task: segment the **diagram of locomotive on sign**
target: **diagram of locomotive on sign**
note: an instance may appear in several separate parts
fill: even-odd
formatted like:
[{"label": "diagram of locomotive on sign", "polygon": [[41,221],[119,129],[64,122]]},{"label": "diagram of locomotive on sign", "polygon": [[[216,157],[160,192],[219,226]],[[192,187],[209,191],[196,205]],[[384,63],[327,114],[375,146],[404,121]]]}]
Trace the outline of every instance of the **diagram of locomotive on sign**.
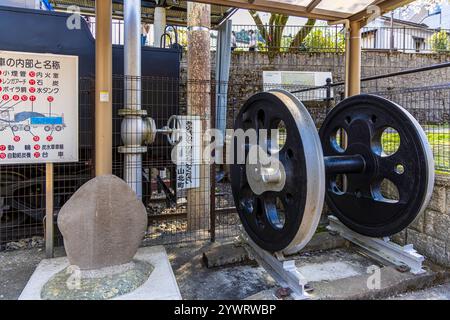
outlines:
[{"label": "diagram of locomotive on sign", "polygon": [[0,108],[0,131],[3,131],[9,128],[15,133],[24,131],[28,132],[34,129],[39,129],[43,128],[45,132],[58,132],[63,130],[66,126],[64,122],[64,115],[47,114],[31,111],[20,112],[13,115],[10,111],[2,111]]}]

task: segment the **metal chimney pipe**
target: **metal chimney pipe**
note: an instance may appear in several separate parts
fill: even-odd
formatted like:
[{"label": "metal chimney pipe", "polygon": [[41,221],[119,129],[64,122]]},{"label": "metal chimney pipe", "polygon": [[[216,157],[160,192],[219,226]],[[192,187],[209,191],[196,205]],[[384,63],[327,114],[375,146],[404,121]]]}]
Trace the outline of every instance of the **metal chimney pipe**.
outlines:
[{"label": "metal chimney pipe", "polygon": [[119,152],[124,153],[124,179],[135,192],[138,198],[142,199],[142,153],[146,153],[146,147],[142,147],[144,132],[144,124],[142,117],[146,115],[146,111],[141,109],[141,8],[141,0],[124,0],[124,69],[125,73],[124,86],[125,105],[119,114],[125,117],[121,125],[121,135],[124,146],[119,148]]}]

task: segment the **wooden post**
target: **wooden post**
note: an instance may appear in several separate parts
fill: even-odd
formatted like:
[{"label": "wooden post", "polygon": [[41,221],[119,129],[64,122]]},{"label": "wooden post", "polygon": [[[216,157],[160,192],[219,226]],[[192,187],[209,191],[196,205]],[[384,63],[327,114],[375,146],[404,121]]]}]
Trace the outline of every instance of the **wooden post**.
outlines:
[{"label": "wooden post", "polygon": [[46,163],[46,203],[45,232],[45,236],[46,258],[53,258],[54,254],[54,223],[53,216],[54,210],[53,195],[54,197],[53,188],[53,163]]},{"label": "wooden post", "polygon": [[95,164],[96,176],[104,175],[112,173],[112,4],[111,0],[104,0],[96,2],[96,72],[95,79],[96,83],[95,112]]},{"label": "wooden post", "polygon": [[356,95],[360,93],[361,67],[361,46],[360,27],[360,23],[353,20],[350,24],[350,36],[347,42],[346,55],[348,55],[346,61],[346,81],[345,79],[346,87],[346,97]]},{"label": "wooden post", "polygon": [[[187,107],[187,115],[200,116],[202,120],[202,130],[201,137],[203,138],[205,131],[210,128],[211,108],[211,72],[210,49],[210,5],[192,2],[188,2],[187,8],[188,20],[188,45],[187,58],[188,62]],[[187,193],[187,215],[188,217],[187,228],[191,231],[203,229],[209,229],[210,221],[210,192],[212,192],[210,182],[210,165],[204,162],[202,156],[202,161],[200,165],[199,184],[199,188],[189,189]],[[202,155],[205,148],[209,143],[209,141],[203,140],[200,146],[193,147],[200,147]]]}]

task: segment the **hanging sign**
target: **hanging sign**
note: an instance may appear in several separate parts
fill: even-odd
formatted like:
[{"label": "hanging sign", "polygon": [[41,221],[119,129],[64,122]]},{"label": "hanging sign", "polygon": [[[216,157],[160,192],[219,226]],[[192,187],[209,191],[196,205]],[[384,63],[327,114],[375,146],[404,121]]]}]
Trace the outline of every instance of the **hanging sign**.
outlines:
[{"label": "hanging sign", "polygon": [[0,165],[9,164],[78,162],[78,57],[58,55],[0,51]]},{"label": "hanging sign", "polygon": [[175,159],[174,159],[177,166],[177,190],[182,190],[196,188],[200,187],[200,169],[202,149],[201,140],[201,120],[199,116],[178,116],[179,130],[180,139],[178,144],[175,146],[173,155]]}]

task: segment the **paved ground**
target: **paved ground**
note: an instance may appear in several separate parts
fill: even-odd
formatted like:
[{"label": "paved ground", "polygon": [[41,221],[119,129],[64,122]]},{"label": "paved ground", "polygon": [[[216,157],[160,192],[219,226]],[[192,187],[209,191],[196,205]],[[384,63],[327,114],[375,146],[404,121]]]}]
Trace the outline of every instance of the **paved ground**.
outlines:
[{"label": "paved ground", "polygon": [[[33,248],[33,249],[22,250],[7,252],[0,252],[0,300],[13,300],[17,299],[40,261],[45,258],[45,251],[42,249]],[[55,253],[56,257],[64,255],[64,250],[58,248]]]},{"label": "paved ground", "polygon": [[[275,284],[268,274],[260,267],[246,265],[215,269],[209,269],[205,267],[202,258],[203,251],[207,248],[208,244],[192,244],[181,246],[183,247],[165,246],[180,289],[183,299],[242,299],[261,291],[272,288]],[[6,252],[0,252],[0,300],[6,300],[17,299],[40,261],[45,258],[45,252],[41,249],[30,249],[25,250]],[[54,255],[58,256],[64,256],[64,250],[58,249]]]},{"label": "paved ground", "polygon": [[450,300],[450,282],[445,284],[441,285],[435,287],[413,292],[402,294],[389,298],[389,300]]},{"label": "paved ground", "polygon": [[[182,295],[183,299],[243,299],[261,292],[273,293],[277,287],[273,280],[265,270],[258,266],[246,265],[207,269],[201,256],[209,247],[208,243],[191,243],[180,246],[165,246]],[[367,267],[373,265],[373,261],[367,259],[347,248],[339,248],[333,250],[302,254],[296,264],[300,271],[309,277],[318,299],[322,294],[322,290],[327,294],[333,291],[344,292],[337,287],[346,288],[352,284],[357,289],[361,284],[361,279],[365,284],[367,276]],[[30,249],[21,251],[5,252],[0,252],[0,300],[9,299],[17,299],[38,263],[46,256],[42,249]],[[388,299],[450,299],[450,284],[445,284],[436,287],[414,292],[398,295]],[[63,249],[56,250],[56,256],[64,255]],[[330,295],[339,298],[346,298],[334,295]],[[352,282],[345,281],[352,278]],[[368,297],[364,294],[359,297]],[[377,295],[372,298],[381,298]]]}]

